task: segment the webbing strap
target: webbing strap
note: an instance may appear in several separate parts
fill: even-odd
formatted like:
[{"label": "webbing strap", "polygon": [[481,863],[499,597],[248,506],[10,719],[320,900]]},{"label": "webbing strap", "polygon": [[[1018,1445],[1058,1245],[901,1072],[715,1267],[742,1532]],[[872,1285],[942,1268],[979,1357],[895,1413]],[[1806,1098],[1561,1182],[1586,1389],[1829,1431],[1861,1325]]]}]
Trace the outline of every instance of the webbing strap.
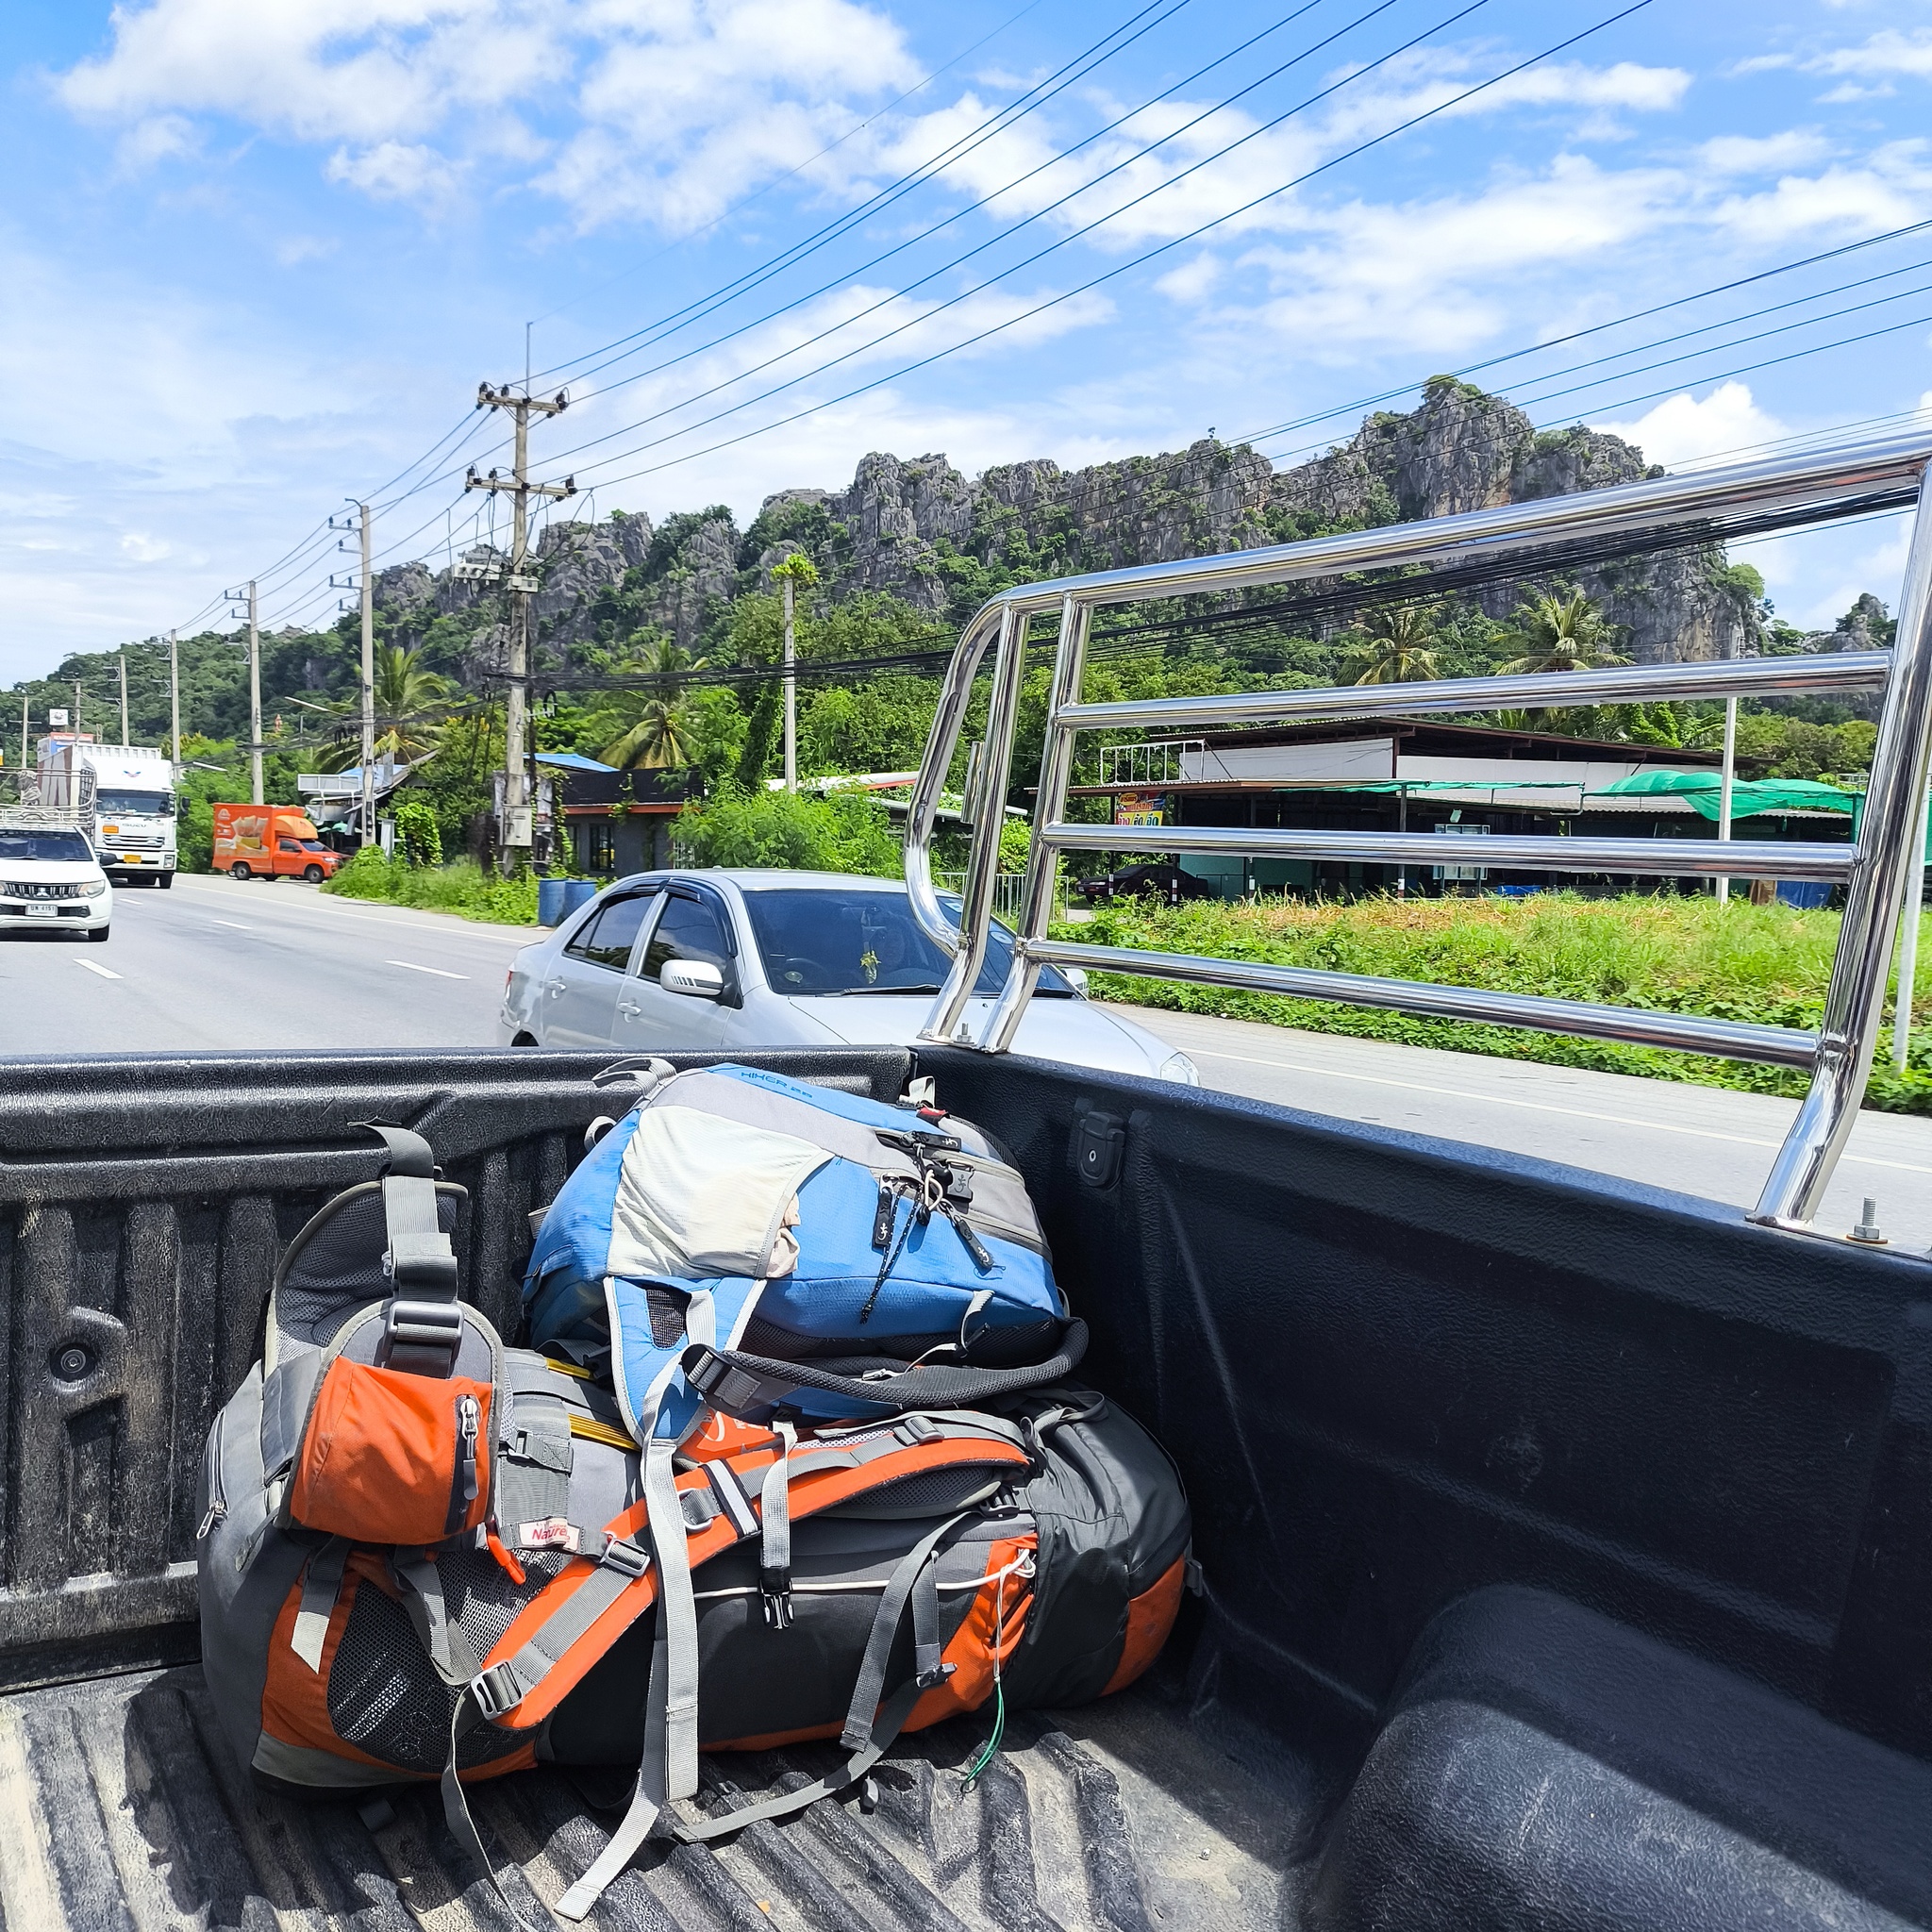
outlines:
[{"label": "webbing strap", "polygon": [[461,1627],[449,1622],[438,1566],[422,1548],[392,1550],[389,1563],[405,1608],[435,1669],[445,1684],[466,1688],[478,1674],[477,1660]]},{"label": "webbing strap", "polygon": [[645,1731],[637,1784],[627,1811],[599,1857],[556,1903],[553,1908],[558,1916],[573,1922],[581,1921],[641,1850],[666,1807],[667,1797],[664,1780],[666,1755],[664,1714],[669,1676],[669,1659],[663,1617],[659,1617],[646,1701]]},{"label": "webbing strap", "polygon": [[789,1507],[789,1461],[796,1441],[796,1430],[791,1423],[777,1420],[772,1424],[779,1441],[778,1453],[765,1473],[761,1492],[761,1547],[759,1581],[767,1624],[775,1631],[791,1627],[792,1621],[791,1593],[791,1546]]},{"label": "webbing strap", "polygon": [[310,1555],[304,1569],[302,1593],[291,1639],[291,1650],[313,1673],[319,1674],[329,1624],[340,1592],[351,1542],[346,1537],[333,1537]]},{"label": "webbing strap", "polygon": [[792,1791],[697,1823],[674,1822],[673,1830],[679,1840],[690,1842],[703,1842],[733,1833],[752,1824],[791,1815],[824,1798],[847,1789],[869,1772],[893,1742],[923,1691],[916,1679],[900,1687],[875,1719],[868,1745],[852,1756],[839,1771]]},{"label": "webbing strap", "polygon": [[[908,1603],[943,1538],[974,1512],[964,1510],[945,1520],[908,1551],[890,1577],[877,1608],[840,1741],[847,1751],[863,1751],[871,1742],[891,1650]],[[914,1689],[924,1689],[938,1681],[939,1662],[936,1589],[931,1589],[929,1607],[915,1610],[915,1643],[919,1643],[921,1617],[926,1617],[925,1641],[931,1651],[931,1665],[915,1668]]]},{"label": "webbing strap", "polygon": [[519,1932],[535,1932],[505,1892],[486,1850],[467,1803],[458,1771],[458,1753],[460,1740],[483,1719],[471,1695],[467,1693],[456,1701],[451,1715],[449,1751],[440,1784],[445,1818],[450,1829],[483,1874]]},{"label": "webbing strap", "polygon": [[698,1780],[698,1691],[699,1661],[695,1604],[684,1519],[675,1482],[675,1443],[654,1435],[644,1455],[644,1488],[652,1543],[658,1569],[658,1630],[668,1650],[663,1710],[666,1794],[673,1799],[694,1796]]}]

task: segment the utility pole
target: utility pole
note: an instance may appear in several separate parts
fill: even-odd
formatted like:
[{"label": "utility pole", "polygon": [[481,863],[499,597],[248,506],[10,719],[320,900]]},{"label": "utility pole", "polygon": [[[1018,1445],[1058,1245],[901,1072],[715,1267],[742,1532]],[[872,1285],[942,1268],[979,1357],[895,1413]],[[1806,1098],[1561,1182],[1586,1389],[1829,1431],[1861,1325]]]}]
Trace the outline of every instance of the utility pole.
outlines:
[{"label": "utility pole", "polygon": [[360,741],[360,844],[366,848],[376,841],[374,786],[375,727],[373,584],[371,573],[372,546],[372,521],[370,506],[365,502],[358,504],[360,529],[360,699],[361,720]]},{"label": "utility pole", "polygon": [[74,687],[75,700],[73,732],[77,741],[82,730],[82,680],[75,679]]},{"label": "utility pole", "polygon": [[247,587],[249,678],[250,693],[250,758],[252,803],[258,806],[264,802],[259,660],[258,610],[257,580],[249,580]]},{"label": "utility pole", "polygon": [[783,738],[784,781],[786,791],[795,793],[797,790],[796,752],[795,585],[793,576],[787,573],[783,577]]},{"label": "utility pole", "polygon": [[[1720,794],[1720,808],[1717,836],[1720,841],[1728,841],[1732,836],[1733,796],[1738,701],[1733,695],[1725,700]],[[1729,882],[1728,876],[1719,876],[1715,883],[1715,896],[1719,904],[1727,904]]]},{"label": "utility pole", "polygon": [[129,744],[129,730],[125,651],[122,650],[118,655],[119,680],[121,713],[121,745],[125,750]]},{"label": "utility pole", "polygon": [[22,744],[21,766],[24,773],[31,764],[29,703],[27,694],[24,691],[22,716]]},{"label": "utility pole", "polygon": [[516,869],[515,852],[534,842],[526,764],[530,642],[529,598],[539,589],[537,577],[527,572],[528,507],[531,496],[561,501],[575,494],[574,476],[559,485],[531,485],[527,472],[527,433],[530,415],[556,416],[569,405],[566,391],[545,400],[513,392],[508,382],[495,391],[486,382],[480,384],[475,407],[508,410],[514,419],[514,455],[511,479],[502,480],[493,469],[483,478],[472,467],[464,487],[513,496],[512,545],[505,587],[509,595],[509,662],[507,685],[504,811],[501,834],[503,872],[509,876]]},{"label": "utility pole", "polygon": [[178,666],[178,645],[177,633],[171,630],[169,641],[170,649],[171,740],[171,755],[177,768],[182,764]]}]

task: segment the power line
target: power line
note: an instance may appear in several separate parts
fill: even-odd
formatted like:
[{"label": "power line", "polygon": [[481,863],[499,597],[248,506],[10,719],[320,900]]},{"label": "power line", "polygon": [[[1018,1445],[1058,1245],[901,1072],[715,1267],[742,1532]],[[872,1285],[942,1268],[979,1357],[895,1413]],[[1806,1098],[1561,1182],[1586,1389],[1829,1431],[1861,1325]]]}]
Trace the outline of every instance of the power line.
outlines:
[{"label": "power line", "polygon": [[[1932,219],[1871,236],[1851,243],[1787,262],[1540,342],[1478,361],[1450,373],[1461,378],[1717,295],[1932,228]],[[1361,411],[1408,393],[1420,385],[1410,382],[1330,409],[1242,434],[1234,440],[1256,444],[1273,436]]]},{"label": "power line", "polygon": [[[1147,6],[938,153],[875,192],[865,201],[734,279],[628,334],[541,373],[541,380],[551,382],[593,358],[652,337],[654,331],[672,332],[672,325],[682,325],[780,273],[950,167],[1042,106],[1058,92],[1183,9],[1192,0],[1154,0]],[[1160,15],[1115,48],[1108,44],[1152,14]]]},{"label": "power line", "polygon": [[[594,294],[605,292],[718,226],[836,150],[1000,35],[1040,6],[1042,0],[1029,0],[1026,5],[941,65],[806,159],[762,184],[758,189],[732,203],[709,222],[679,237],[632,267],[531,320],[527,327],[553,319]],[[572,361],[538,373],[530,379],[547,384],[575,363]]]},{"label": "power line", "polygon": [[[1652,0],[1636,0],[1634,4],[1523,61],[1411,117],[1394,127],[1342,153],[1185,233],[1160,244],[1085,283],[1038,304],[1020,313],[937,352],[864,384],[773,422],[674,458],[613,478],[604,479],[604,487],[655,474],[766,434],[862,394],[939,361],[989,339],[1135,270],[1169,252],[1187,243],[1296,187],[1422,124],[1553,56],[1609,27],[1652,4]],[[640,454],[657,444],[653,443],[602,461],[621,460],[624,454]],[[1374,65],[1391,58],[1406,47],[1393,50]],[[1450,17],[1452,21],[1474,9],[1473,6]],[[1417,45],[1425,34],[1407,45]],[[1363,68],[1347,79],[1357,78]],[[1345,80],[1336,83],[1337,87],[1347,84]],[[746,403],[739,408],[749,408],[752,404]],[[795,382],[782,387],[795,387]],[[603,467],[601,462],[590,467]]]}]

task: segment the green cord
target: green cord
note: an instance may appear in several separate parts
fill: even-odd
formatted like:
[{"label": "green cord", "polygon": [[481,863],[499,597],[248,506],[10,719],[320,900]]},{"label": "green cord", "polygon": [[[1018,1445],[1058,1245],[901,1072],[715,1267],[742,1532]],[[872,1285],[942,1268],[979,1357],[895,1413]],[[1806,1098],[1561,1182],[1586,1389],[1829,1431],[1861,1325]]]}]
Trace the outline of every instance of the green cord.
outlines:
[{"label": "green cord", "polygon": [[964,1774],[962,1790],[972,1792],[998,1750],[1003,1737],[1005,1719],[1003,1684],[995,1680],[995,1716],[992,1730],[985,1746]]}]

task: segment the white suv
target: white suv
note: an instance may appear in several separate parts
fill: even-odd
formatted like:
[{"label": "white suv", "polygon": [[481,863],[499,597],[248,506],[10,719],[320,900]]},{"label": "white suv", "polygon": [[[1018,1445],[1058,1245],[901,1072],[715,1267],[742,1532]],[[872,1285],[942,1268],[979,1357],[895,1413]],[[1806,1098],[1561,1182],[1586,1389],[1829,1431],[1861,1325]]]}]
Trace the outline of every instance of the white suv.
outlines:
[{"label": "white suv", "polygon": [[97,943],[108,941],[112,912],[112,891],[84,832],[77,825],[22,823],[26,811],[0,811],[0,933],[67,932]]}]

